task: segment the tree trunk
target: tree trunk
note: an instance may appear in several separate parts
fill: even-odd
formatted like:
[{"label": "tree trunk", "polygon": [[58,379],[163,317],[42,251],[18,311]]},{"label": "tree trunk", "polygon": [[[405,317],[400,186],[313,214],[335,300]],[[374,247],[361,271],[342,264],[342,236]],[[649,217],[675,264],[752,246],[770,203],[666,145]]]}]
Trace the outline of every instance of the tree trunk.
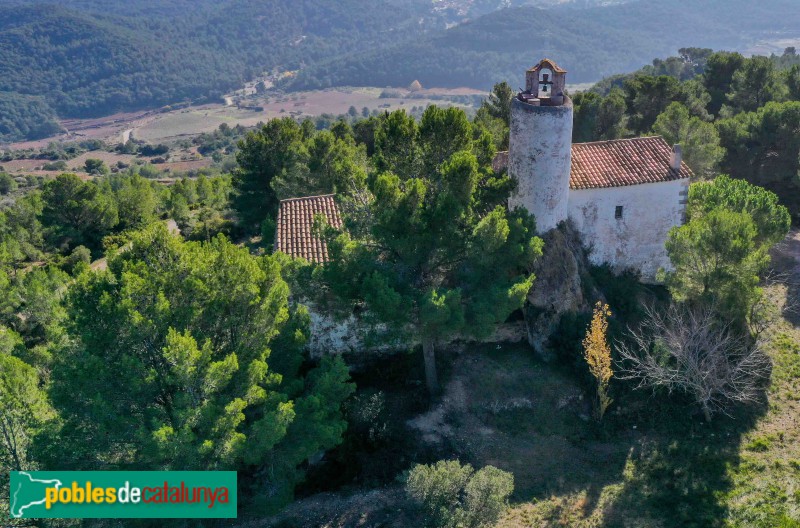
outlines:
[{"label": "tree trunk", "polygon": [[708,405],[704,402],[703,403],[702,408],[706,422],[710,422],[712,421],[712,417],[710,409]]},{"label": "tree trunk", "polygon": [[425,370],[426,384],[429,392],[432,397],[439,393],[439,388],[435,357],[435,348],[433,339],[428,338],[424,338],[422,342],[424,363]]}]

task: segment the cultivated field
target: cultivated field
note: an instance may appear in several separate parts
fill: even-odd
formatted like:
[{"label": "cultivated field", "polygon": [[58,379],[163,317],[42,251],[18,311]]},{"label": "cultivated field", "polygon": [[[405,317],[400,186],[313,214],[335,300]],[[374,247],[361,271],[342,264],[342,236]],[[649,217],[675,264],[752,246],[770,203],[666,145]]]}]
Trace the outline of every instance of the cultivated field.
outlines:
[{"label": "cultivated field", "polygon": [[[156,143],[188,137],[216,129],[221,124],[252,126],[279,116],[313,117],[325,114],[339,115],[347,112],[352,105],[360,112],[365,107],[371,110],[393,110],[401,108],[424,107],[430,104],[447,105],[455,104],[442,98],[462,97],[467,98],[485,93],[474,89],[441,89],[433,88],[412,92],[403,88],[386,88],[396,96],[381,98],[383,88],[338,88],[332,89],[281,94],[267,92],[262,96],[256,96],[251,93],[245,98],[227,96],[218,104],[210,104],[179,109],[165,109],[117,114],[101,118],[64,120],[61,125],[69,132],[50,138],[7,145],[11,149],[42,148],[52,141],[77,141],[85,139],[98,139],[114,144],[131,138]],[[242,107],[237,107],[237,100]]]}]

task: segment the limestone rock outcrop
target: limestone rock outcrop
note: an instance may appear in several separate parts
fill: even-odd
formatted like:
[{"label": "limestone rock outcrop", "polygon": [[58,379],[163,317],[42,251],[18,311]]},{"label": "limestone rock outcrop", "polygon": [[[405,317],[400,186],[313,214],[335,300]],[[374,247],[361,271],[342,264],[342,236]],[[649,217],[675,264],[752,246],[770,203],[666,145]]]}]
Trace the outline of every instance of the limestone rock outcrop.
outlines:
[{"label": "limestone rock outcrop", "polygon": [[580,237],[569,222],[563,222],[556,228],[541,236],[545,243],[543,255],[536,264],[533,271],[536,276],[535,284],[529,293],[525,313],[528,341],[535,350],[547,360],[551,355],[546,346],[547,340],[555,329],[562,314],[571,311],[583,311],[591,309],[585,296],[582,278],[588,275],[589,263],[587,254],[581,243]]}]

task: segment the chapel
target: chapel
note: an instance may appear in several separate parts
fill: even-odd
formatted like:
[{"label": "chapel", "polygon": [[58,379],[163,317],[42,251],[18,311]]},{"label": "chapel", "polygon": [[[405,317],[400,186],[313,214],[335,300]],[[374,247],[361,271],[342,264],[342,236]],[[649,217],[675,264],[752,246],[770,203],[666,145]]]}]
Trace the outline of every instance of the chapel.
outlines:
[{"label": "chapel", "polygon": [[535,216],[539,233],[544,233],[570,219],[590,250],[589,259],[596,264],[606,263],[618,270],[633,269],[639,272],[644,282],[655,282],[659,269],[669,269],[670,263],[664,246],[670,229],[684,222],[691,170],[682,160],[680,145],[671,146],[660,136],[572,144],[573,105],[565,90],[567,72],[550,59],[544,59],[526,72],[525,88],[512,100],[510,126],[509,151],[495,159],[495,169],[507,168],[509,174],[517,180],[518,189],[509,202],[509,207],[523,207]]}]

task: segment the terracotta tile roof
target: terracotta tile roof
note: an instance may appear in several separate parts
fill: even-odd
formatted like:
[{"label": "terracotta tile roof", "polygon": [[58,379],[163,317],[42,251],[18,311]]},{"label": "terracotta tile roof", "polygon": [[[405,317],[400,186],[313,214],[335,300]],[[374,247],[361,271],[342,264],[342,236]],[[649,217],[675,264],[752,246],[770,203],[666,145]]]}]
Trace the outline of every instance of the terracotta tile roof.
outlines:
[{"label": "terracotta tile roof", "polygon": [[573,144],[570,183],[570,189],[580,189],[614,187],[669,181],[692,177],[692,172],[683,161],[678,172],[670,167],[672,149],[661,136],[651,137]]},{"label": "terracotta tile roof", "polygon": [[342,228],[341,216],[334,200],[334,194],[281,200],[278,213],[275,242],[275,251],[280,251],[294,257],[301,257],[316,263],[324,263],[329,261],[327,245],[324,241],[312,235],[315,215],[321,214],[333,228]]},{"label": "terracotta tile roof", "polygon": [[546,58],[541,60],[538,64],[529,69],[528,71],[537,71],[543,68],[550,68],[553,72],[562,73],[567,73],[567,71],[560,67],[551,59]]}]

